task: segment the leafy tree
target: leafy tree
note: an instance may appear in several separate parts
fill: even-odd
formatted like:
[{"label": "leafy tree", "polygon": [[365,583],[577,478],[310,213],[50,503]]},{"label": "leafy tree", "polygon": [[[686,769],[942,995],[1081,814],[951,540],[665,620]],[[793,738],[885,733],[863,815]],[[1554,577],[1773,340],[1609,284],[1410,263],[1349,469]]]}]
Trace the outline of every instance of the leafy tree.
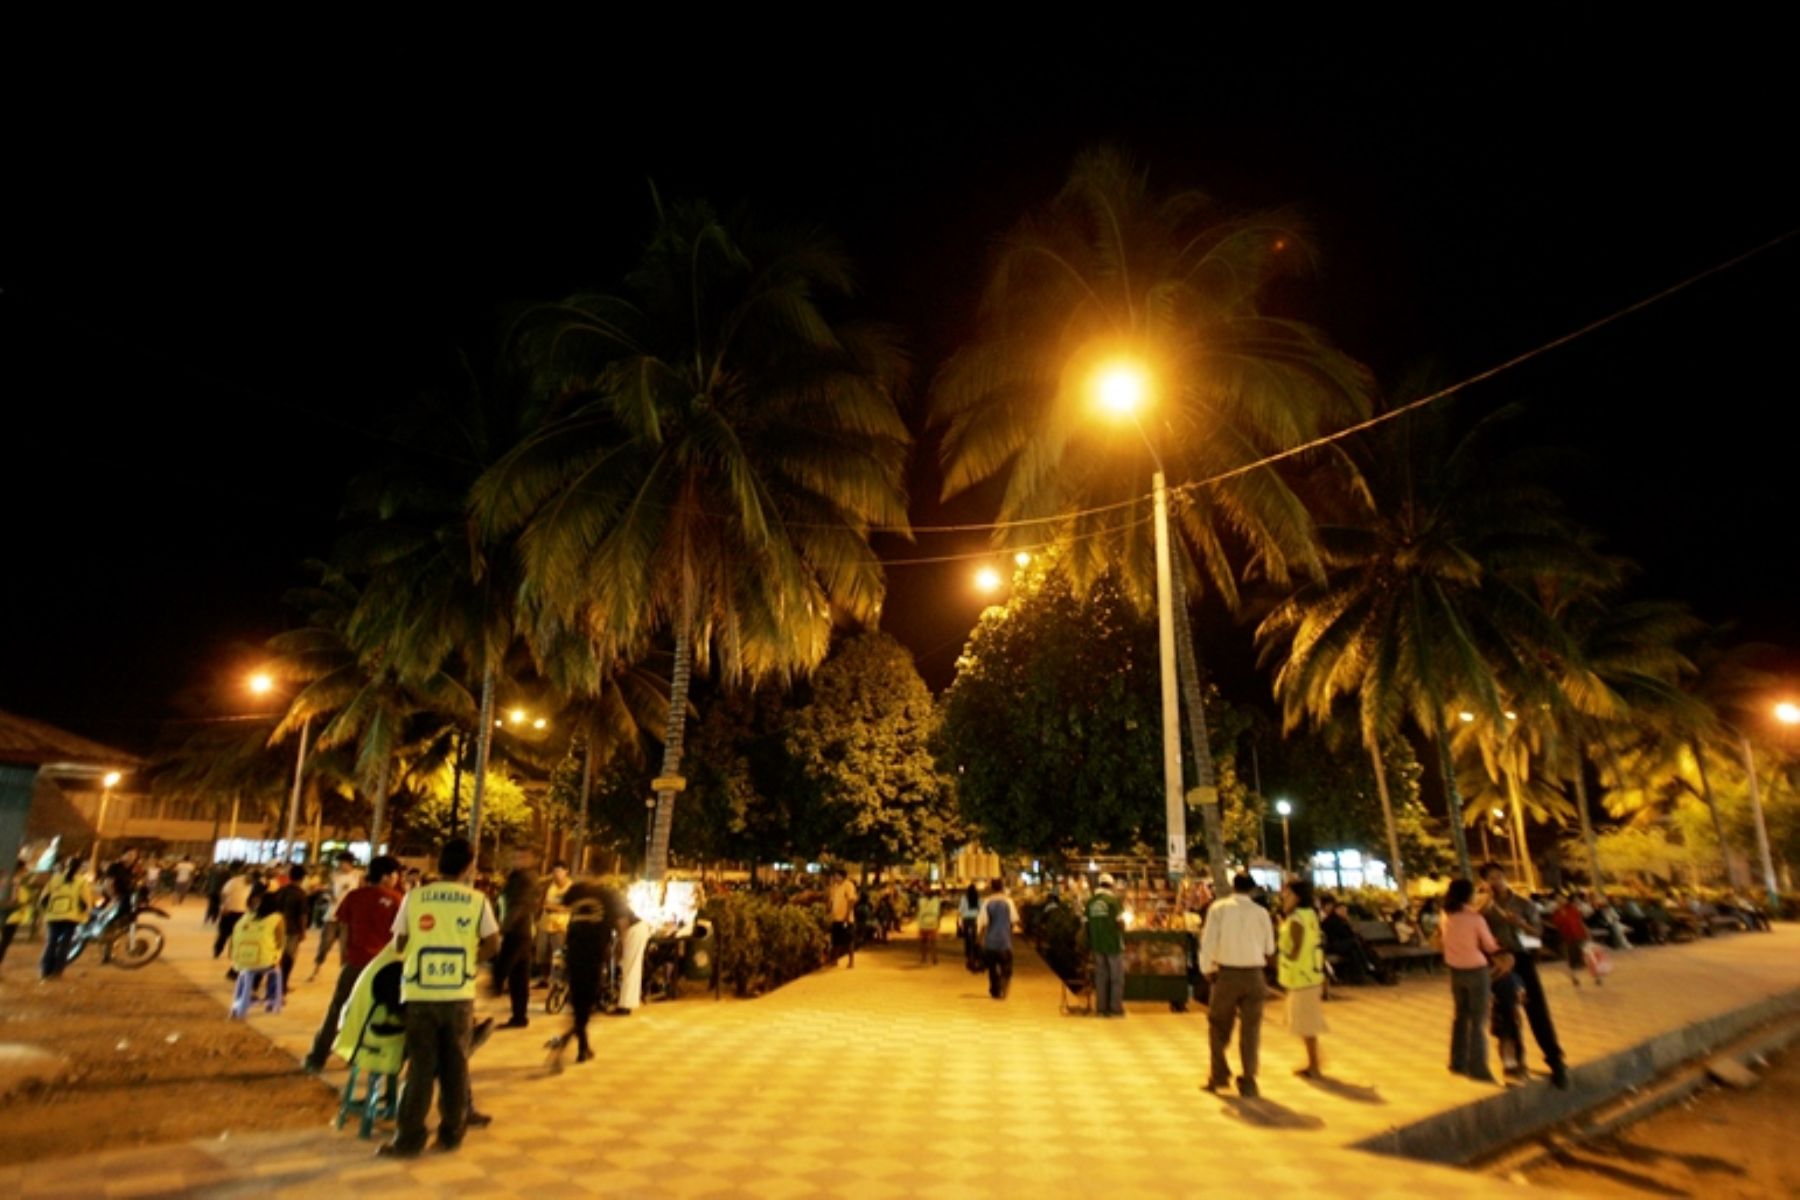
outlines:
[{"label": "leafy tree", "polygon": [[[1297,864],[1316,850],[1357,849],[1394,867],[1380,783],[1368,755],[1358,750],[1353,732],[1336,727],[1326,731],[1300,733],[1285,738],[1265,769],[1273,795],[1283,795],[1299,805],[1292,827]],[[1421,767],[1406,739],[1394,738],[1383,744],[1382,761],[1404,871],[1409,874],[1439,872],[1455,863],[1450,843],[1432,830],[1430,819],[1420,796]]]},{"label": "leafy tree", "polygon": [[932,744],[940,720],[930,693],[905,646],[886,635],[874,631],[845,639],[811,678],[809,702],[791,713],[786,726],[786,747],[805,776],[816,786],[822,827],[831,831],[824,848],[848,860],[882,865],[937,857],[959,832],[952,789],[933,758]]},{"label": "leafy tree", "polygon": [[[885,331],[834,319],[826,302],[850,291],[850,270],[834,246],[817,234],[774,234],[720,219],[705,205],[658,206],[655,234],[620,294],[578,294],[528,315],[521,342],[537,379],[554,403],[543,425],[484,475],[473,491],[472,512],[485,539],[517,535],[525,578],[521,594],[534,619],[581,632],[602,647],[601,659],[626,658],[661,634],[673,650],[662,776],[681,773],[691,670],[716,663],[726,681],[782,679],[816,666],[827,650],[834,608],[857,621],[875,618],[884,595],[884,575],[867,541],[871,525],[906,526],[902,473],[910,437],[894,403],[904,361]],[[658,878],[666,865],[676,790],[659,789],[647,873]]]},{"label": "leafy tree", "polygon": [[704,851],[715,857],[730,857],[767,862],[792,857],[816,858],[825,842],[819,803],[820,780],[808,776],[788,747],[788,726],[792,715],[789,693],[771,684],[759,688],[724,691],[709,702],[694,734],[690,785],[679,801],[683,829],[706,835]]},{"label": "leafy tree", "polygon": [[[1293,569],[1318,574],[1312,516],[1283,467],[1244,468],[1367,411],[1368,374],[1307,325],[1266,315],[1263,305],[1275,281],[1309,261],[1304,239],[1293,214],[1273,213],[1230,219],[1195,191],[1156,194],[1144,173],[1119,153],[1101,149],[1080,156],[1059,196],[1013,229],[989,277],[978,337],[955,354],[934,383],[933,416],[942,425],[946,496],[999,476],[1005,480],[1000,517],[1012,523],[999,538],[1010,545],[1058,541],[1077,592],[1107,576],[1140,609],[1155,596],[1150,500],[1144,495],[1153,467],[1179,481],[1215,481],[1180,493],[1173,515],[1179,536],[1173,581],[1180,673],[1212,875],[1224,888],[1225,853],[1197,651],[1187,626],[1187,597],[1209,583],[1227,607],[1237,606],[1239,572],[1251,570],[1282,584]],[[1109,428],[1094,410],[1096,373],[1123,356],[1144,363],[1155,376],[1154,406],[1137,432]]]},{"label": "leafy tree", "polygon": [[[466,820],[462,814],[453,812],[452,771],[446,765],[412,781],[412,801],[402,818],[403,827],[416,845],[437,846],[452,837],[467,834]],[[514,777],[494,771],[488,778],[484,792],[487,802],[484,837],[498,837],[504,845],[523,846],[532,835],[534,813],[525,790]]]}]

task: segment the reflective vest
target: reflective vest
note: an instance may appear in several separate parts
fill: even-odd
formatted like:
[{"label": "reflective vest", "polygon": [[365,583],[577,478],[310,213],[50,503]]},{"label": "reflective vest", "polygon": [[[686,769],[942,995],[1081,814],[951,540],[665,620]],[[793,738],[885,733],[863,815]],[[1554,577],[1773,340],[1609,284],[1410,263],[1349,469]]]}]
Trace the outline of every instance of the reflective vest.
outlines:
[{"label": "reflective vest", "polygon": [[[1322,985],[1325,978],[1325,961],[1320,923],[1316,910],[1298,907],[1283,923],[1277,960],[1279,981],[1284,989],[1299,989]],[[1295,926],[1301,931],[1299,954],[1292,958],[1288,957],[1288,946]]]},{"label": "reflective vest", "polygon": [[85,880],[77,878],[59,878],[46,889],[44,905],[46,919],[52,922],[78,922],[86,920],[92,907],[91,896]]},{"label": "reflective vest", "polygon": [[29,881],[22,881],[16,886],[15,897],[16,907],[7,915],[6,924],[19,926],[30,923],[33,905],[38,895]]},{"label": "reflective vest", "polygon": [[472,1001],[476,994],[477,967],[476,958],[481,920],[486,902],[485,897],[467,885],[441,881],[415,889],[406,897],[407,941],[402,986],[402,1002]]},{"label": "reflective vest", "polygon": [[262,970],[275,966],[280,962],[282,947],[280,937],[284,922],[282,917],[278,914],[267,918],[255,917],[241,920],[233,930],[231,950],[233,967],[240,971]]}]

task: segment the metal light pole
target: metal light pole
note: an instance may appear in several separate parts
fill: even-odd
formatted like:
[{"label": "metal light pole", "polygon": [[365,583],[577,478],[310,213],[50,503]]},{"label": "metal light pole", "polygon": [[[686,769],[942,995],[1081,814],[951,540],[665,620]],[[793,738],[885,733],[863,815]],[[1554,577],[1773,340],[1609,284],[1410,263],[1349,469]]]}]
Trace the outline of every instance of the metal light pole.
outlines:
[{"label": "metal light pole", "polygon": [[1760,794],[1759,781],[1751,744],[1747,736],[1740,731],[1740,743],[1749,782],[1749,792],[1754,818],[1760,864],[1771,914],[1779,912],[1779,895],[1775,873],[1773,868],[1770,844]]},{"label": "metal light pole", "polygon": [[1166,481],[1159,462],[1152,480],[1153,489],[1159,642],[1159,660],[1166,818],[1168,843],[1168,873],[1172,881],[1180,881],[1186,874],[1186,808],[1181,769],[1175,635],[1173,611],[1172,565]]},{"label": "metal light pole", "polygon": [[106,773],[103,779],[102,800],[98,810],[90,869],[93,874],[98,874],[104,831],[112,789],[120,782],[121,774],[116,771]]},{"label": "metal light pole", "polygon": [[302,787],[303,772],[308,750],[311,714],[303,718],[293,783],[284,834],[286,859],[291,862],[296,832]]}]

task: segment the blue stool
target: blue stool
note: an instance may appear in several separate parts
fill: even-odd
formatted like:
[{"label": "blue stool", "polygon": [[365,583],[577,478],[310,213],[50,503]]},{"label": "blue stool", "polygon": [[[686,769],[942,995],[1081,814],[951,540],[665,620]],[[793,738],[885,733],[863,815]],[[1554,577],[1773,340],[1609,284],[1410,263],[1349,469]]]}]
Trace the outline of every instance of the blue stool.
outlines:
[{"label": "blue stool", "polygon": [[366,1140],[372,1137],[374,1123],[379,1118],[391,1118],[395,1116],[399,1090],[397,1074],[370,1070],[367,1076],[368,1084],[365,1098],[359,1103],[354,1097],[359,1073],[358,1066],[351,1065],[334,1127],[341,1130],[353,1110],[360,1109],[359,1137]]},{"label": "blue stool", "polygon": [[278,1013],[282,1011],[284,999],[284,982],[279,966],[265,968],[240,971],[237,981],[234,999],[229,1015],[231,1019],[242,1020],[246,1018],[252,1001],[252,995],[256,981],[266,979],[265,1012]]}]

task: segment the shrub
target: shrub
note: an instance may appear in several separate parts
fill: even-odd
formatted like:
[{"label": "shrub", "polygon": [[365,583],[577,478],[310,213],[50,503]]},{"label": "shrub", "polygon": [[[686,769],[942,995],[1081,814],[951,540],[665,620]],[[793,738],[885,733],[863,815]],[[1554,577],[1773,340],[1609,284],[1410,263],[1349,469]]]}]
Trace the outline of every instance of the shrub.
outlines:
[{"label": "shrub", "polygon": [[756,995],[814,970],[825,961],[829,946],[828,926],[820,909],[776,902],[752,894],[728,893],[708,901],[705,914],[714,926],[721,977],[740,996]]}]

